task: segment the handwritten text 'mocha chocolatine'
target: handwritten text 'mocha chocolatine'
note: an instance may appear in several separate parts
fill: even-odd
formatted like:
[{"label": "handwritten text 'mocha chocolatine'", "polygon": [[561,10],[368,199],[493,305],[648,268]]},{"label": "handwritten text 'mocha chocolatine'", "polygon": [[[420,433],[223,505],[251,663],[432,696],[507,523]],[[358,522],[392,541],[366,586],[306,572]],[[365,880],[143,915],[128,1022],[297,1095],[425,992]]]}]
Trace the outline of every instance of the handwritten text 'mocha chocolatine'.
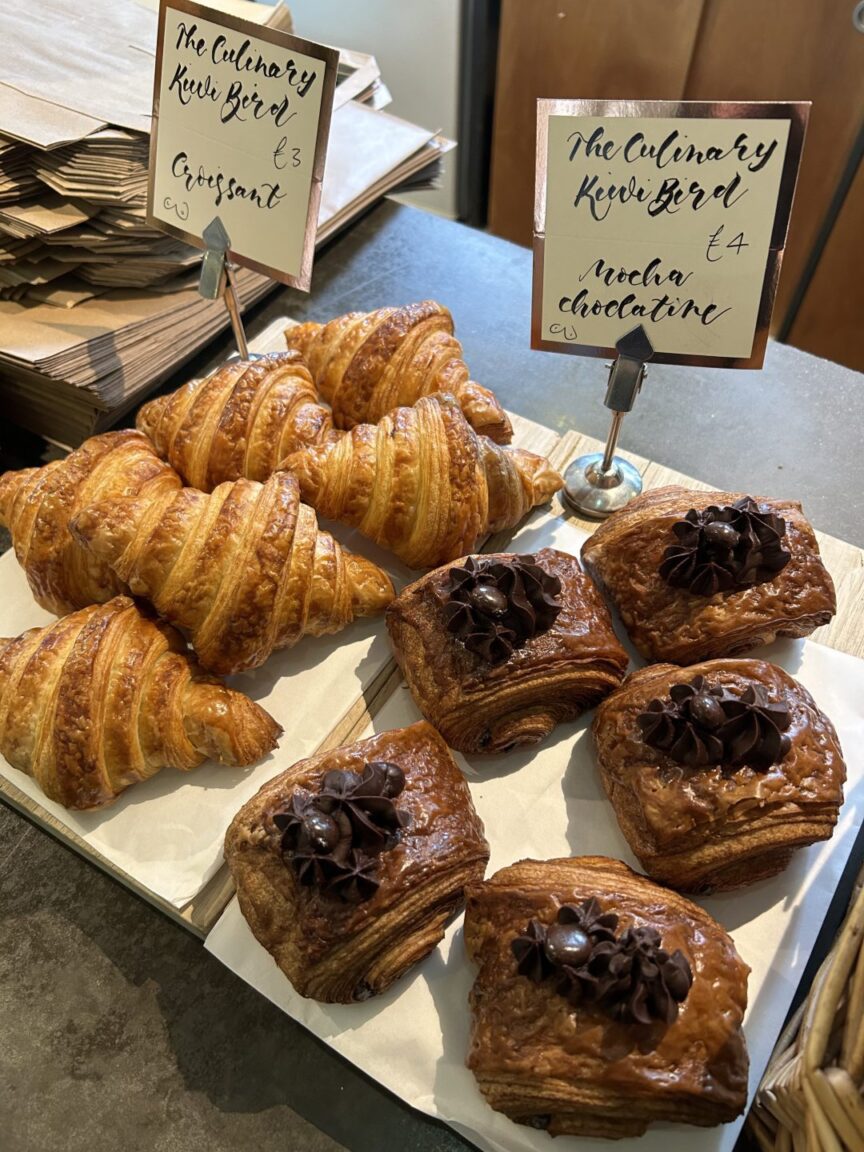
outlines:
[{"label": "handwritten text 'mocha chocolatine'", "polygon": [[[188,25],[180,20],[174,49],[187,51],[219,71],[226,70],[234,77],[224,86],[209,70],[197,76],[186,62],[178,62],[167,89],[184,107],[194,100],[206,101],[219,106],[219,118],[222,123],[247,120],[251,116],[258,121],[270,116],[277,127],[284,127],[296,113],[292,106],[293,96],[303,100],[315,83],[318,73],[300,68],[292,58],[279,60],[268,59],[253,47],[248,37],[233,45],[224,34],[217,35],[211,45],[195,23]],[[286,90],[275,100],[263,97],[254,82],[249,81],[255,77],[282,81]]]},{"label": "handwritten text 'mocha chocolatine'", "polygon": [[624,183],[613,181],[604,183],[598,174],[584,174],[573,202],[575,209],[585,206],[596,221],[605,221],[615,203],[625,204],[633,200],[643,205],[649,218],[676,213],[686,206],[696,212],[713,203],[732,208],[747,192],[743,173],[756,174],[766,166],[777,149],[779,140],[752,141],[746,131],[741,131],[731,145],[699,148],[692,144],[675,128],[659,143],[650,143],[642,132],[635,132],[622,144],[607,136],[605,126],[599,126],[587,136],[578,130],[566,138],[570,148],[568,160],[572,163],[580,159],[593,159],[607,162],[619,157],[627,164],[646,163],[660,172],[670,164],[694,165],[698,168],[733,157],[740,166],[729,179],[713,185],[704,185],[697,179],[685,180],[675,175],[664,176],[658,188],[653,180],[632,176]]}]

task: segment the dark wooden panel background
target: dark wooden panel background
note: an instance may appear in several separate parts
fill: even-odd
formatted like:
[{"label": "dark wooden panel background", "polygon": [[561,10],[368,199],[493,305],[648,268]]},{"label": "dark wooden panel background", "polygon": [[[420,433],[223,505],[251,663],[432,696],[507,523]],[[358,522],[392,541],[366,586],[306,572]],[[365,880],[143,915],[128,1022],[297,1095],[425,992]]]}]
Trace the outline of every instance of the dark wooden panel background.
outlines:
[{"label": "dark wooden panel background", "polygon": [[838,210],[836,195],[864,119],[864,36],[852,22],[855,0],[533,0],[502,0],[490,183],[489,229],[525,246],[531,242],[537,97],[719,100],[811,100],[813,105],[774,317],[774,332],[785,330],[791,343],[864,371],[864,345],[855,329],[854,317],[864,315],[864,276],[857,269],[864,261],[864,181],[859,173]]}]

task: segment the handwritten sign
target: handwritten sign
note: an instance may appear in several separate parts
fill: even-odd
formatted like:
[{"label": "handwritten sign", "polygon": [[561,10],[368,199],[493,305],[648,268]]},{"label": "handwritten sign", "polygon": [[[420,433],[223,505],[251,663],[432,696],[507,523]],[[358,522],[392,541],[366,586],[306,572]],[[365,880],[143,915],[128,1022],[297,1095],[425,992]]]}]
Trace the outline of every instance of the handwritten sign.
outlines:
[{"label": "handwritten sign", "polygon": [[204,229],[218,215],[230,236],[232,259],[303,290],[310,286],[316,225],[338,59],[337,51],[182,0],[161,0],[148,193],[148,222],[199,247]]},{"label": "handwritten sign", "polygon": [[806,105],[642,104],[539,101],[538,112],[538,155],[533,346],[550,350],[613,356],[616,340],[639,323],[646,327],[657,361],[761,366],[803,138]]}]

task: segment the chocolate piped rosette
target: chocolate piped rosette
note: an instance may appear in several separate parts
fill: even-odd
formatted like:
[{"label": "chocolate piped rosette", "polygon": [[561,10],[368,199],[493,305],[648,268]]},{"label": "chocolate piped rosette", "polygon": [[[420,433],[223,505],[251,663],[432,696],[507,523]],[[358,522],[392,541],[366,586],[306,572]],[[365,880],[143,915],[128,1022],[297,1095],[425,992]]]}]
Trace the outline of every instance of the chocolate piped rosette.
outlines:
[{"label": "chocolate piped rosette", "polygon": [[735,888],[773,875],[785,869],[794,850],[831,836],[843,798],[845,765],[835,729],[804,687],[781,668],[757,659],[722,659],[685,667],[654,664],[632,674],[597,709],[592,728],[602,781],[627,842],[650,876],[682,891],[702,892]]},{"label": "chocolate piped rosette", "polygon": [[472,1031],[467,1063],[489,1105],[519,1123],[561,1134],[618,1138],[641,1135],[650,1123],[665,1120],[709,1126],[733,1120],[746,1105],[748,1060],[741,1026],[747,999],[747,969],[728,934],[700,907],[632,871],[624,863],[599,856],[541,861],[524,859],[466,890],[465,943],[478,972],[470,996]]},{"label": "chocolate piped rosette", "polygon": [[225,857],[234,878],[240,907],[253,932],[300,994],[322,1001],[346,1003],[377,995],[433,949],[442,938],[447,921],[462,906],[464,885],[482,878],[490,852],[467,785],[443,740],[428,723],[421,722],[302,760],[266,784],[238,813],[226,834]]},{"label": "chocolate piped rosette", "polygon": [[803,637],[830,620],[836,607],[833,583],[821,559],[815,535],[797,502],[752,497],[745,494],[697,491],[671,485],[645,493],[597,528],[582,547],[582,561],[618,611],[635,647],[648,660],[689,664],[713,657],[736,655],[780,637]]},{"label": "chocolate piped rosette", "polygon": [[608,610],[593,583],[583,573],[575,557],[547,547],[532,555],[498,554],[468,556],[437,569],[405,588],[387,612],[386,620],[394,652],[417,705],[450,746],[466,753],[495,753],[543,739],[555,726],[592,707],[622,681],[628,657],[615,636]]}]

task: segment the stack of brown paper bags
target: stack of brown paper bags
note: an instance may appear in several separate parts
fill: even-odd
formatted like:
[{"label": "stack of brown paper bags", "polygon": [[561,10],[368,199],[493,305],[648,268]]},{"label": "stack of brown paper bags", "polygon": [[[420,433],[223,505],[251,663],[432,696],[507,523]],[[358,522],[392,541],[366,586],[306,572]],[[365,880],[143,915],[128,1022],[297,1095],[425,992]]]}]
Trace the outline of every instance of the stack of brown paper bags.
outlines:
[{"label": "stack of brown paper bags", "polygon": [[[5,417],[69,446],[112,424],[229,323],[224,305],[203,300],[196,291],[201,252],[147,225],[146,216],[147,171],[158,1],[154,0],[33,0],[25,6],[0,6],[0,40],[7,50],[0,56],[0,397]],[[451,143],[433,133],[379,111],[389,97],[373,56],[342,50],[316,240],[323,242],[384,194],[407,183],[432,181]],[[271,9],[242,0],[208,0],[212,6],[289,31],[290,15],[283,5]],[[277,285],[260,275],[241,269],[238,282],[245,307]]]}]

